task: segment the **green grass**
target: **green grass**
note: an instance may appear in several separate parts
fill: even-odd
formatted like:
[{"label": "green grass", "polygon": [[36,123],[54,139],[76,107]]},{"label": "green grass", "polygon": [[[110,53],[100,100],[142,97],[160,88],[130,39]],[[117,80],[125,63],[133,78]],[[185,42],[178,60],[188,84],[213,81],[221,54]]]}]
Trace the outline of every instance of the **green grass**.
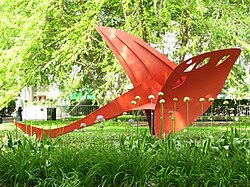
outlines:
[{"label": "green grass", "polygon": [[12,130],[16,127],[12,124],[14,123],[4,123],[0,124],[0,131],[7,130]]},{"label": "green grass", "polygon": [[[237,123],[228,123],[227,126],[216,126],[212,125],[204,126],[190,126],[174,135],[170,135],[163,139],[158,140],[154,137],[149,135],[149,129],[144,127],[139,127],[137,132],[137,126],[132,126],[125,122],[120,123],[113,121],[105,122],[103,129],[98,128],[98,125],[91,126],[86,128],[86,132],[80,131],[69,133],[54,139],[45,138],[40,141],[35,139],[35,137],[26,137],[18,130],[11,124],[1,124],[0,137],[0,186],[110,186],[114,187],[119,186],[157,186],[161,187],[170,186],[249,186],[250,180],[250,127],[248,120]],[[44,122],[35,122],[37,126],[42,126]],[[56,126],[66,124],[59,121]]]}]

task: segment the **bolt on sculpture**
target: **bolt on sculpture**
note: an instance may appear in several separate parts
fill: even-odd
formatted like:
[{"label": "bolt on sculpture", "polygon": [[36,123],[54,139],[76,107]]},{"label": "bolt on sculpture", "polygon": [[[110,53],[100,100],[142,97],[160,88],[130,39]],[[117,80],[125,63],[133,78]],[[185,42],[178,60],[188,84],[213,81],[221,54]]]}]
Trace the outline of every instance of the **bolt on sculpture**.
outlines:
[{"label": "bolt on sculpture", "polygon": [[[236,48],[220,50],[206,53],[193,57],[177,65],[169,60],[166,56],[162,54],[141,40],[122,31],[113,28],[105,27],[96,27],[99,33],[107,43],[117,58],[133,84],[134,88],[115,99],[106,105],[83,118],[66,126],[53,129],[43,129],[17,122],[14,122],[16,126],[29,135],[36,134],[37,138],[41,138],[43,132],[48,137],[56,137],[73,131],[80,128],[84,123],[87,126],[94,124],[98,115],[102,115],[106,120],[117,117],[125,112],[136,110],[145,110],[149,126],[151,133],[160,138],[163,134],[168,134],[170,131],[177,132],[193,122],[211,106],[213,100],[220,92],[231,69],[240,54],[240,49]],[[132,105],[131,101],[136,101],[136,96],[139,101]]]}]

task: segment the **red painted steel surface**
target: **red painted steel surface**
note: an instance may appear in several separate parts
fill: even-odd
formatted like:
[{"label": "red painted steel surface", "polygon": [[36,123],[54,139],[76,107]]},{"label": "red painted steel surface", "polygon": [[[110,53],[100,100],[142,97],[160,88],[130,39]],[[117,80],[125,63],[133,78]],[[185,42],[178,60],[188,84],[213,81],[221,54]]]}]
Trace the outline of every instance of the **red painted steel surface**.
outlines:
[{"label": "red painted steel surface", "polygon": [[[47,137],[56,137],[75,130],[81,128],[81,124],[84,123],[88,126],[94,124],[97,116],[102,115],[107,120],[118,116],[126,112],[133,110],[145,110],[148,119],[149,127],[151,126],[151,111],[154,111],[153,122],[154,120],[154,132],[159,138],[162,133],[168,134],[170,130],[170,126],[173,125],[172,131],[176,132],[190,124],[207,110],[212,103],[207,99],[214,98],[214,100],[221,90],[228,75],[232,67],[240,53],[240,49],[228,49],[211,52],[196,56],[183,62],[177,66],[165,56],[141,40],[122,31],[116,29],[105,27],[98,27],[97,30],[110,47],[117,58],[133,84],[134,88],[114,100],[106,105],[83,118],[64,127],[53,129],[43,129],[30,126],[22,123],[14,122],[21,130],[30,135],[35,133],[40,139],[43,131]],[[130,103],[136,96],[142,97],[135,106]],[[184,97],[189,97],[191,101],[187,102],[183,101]],[[154,99],[150,100],[147,96],[154,95]],[[162,99],[166,100],[164,104],[158,103]],[[158,92],[163,92],[164,96],[158,96]],[[204,98],[205,102],[199,102],[200,98]],[[179,101],[172,101],[175,97]]]},{"label": "red painted steel surface", "polygon": [[[231,69],[233,65],[238,57],[240,53],[240,49],[224,49],[226,50],[221,50],[207,53],[196,56],[181,63],[171,74],[164,85],[161,91],[165,93],[162,99],[165,99],[164,108],[164,124],[163,128],[166,135],[170,130],[171,122],[175,127],[171,129],[176,132],[186,127],[186,126],[194,121],[208,109],[211,105],[213,101],[209,101],[209,98],[215,99],[220,92]],[[160,116],[160,105],[159,98],[156,105],[155,114],[155,133],[159,136],[161,133],[161,123],[159,123]],[[184,102],[184,97],[190,97],[190,102]],[[178,101],[174,102],[174,98],[178,98]],[[202,98],[204,98],[204,102],[199,101]],[[207,62],[204,66],[203,64],[207,59]],[[172,117],[173,120],[169,119]]]}]

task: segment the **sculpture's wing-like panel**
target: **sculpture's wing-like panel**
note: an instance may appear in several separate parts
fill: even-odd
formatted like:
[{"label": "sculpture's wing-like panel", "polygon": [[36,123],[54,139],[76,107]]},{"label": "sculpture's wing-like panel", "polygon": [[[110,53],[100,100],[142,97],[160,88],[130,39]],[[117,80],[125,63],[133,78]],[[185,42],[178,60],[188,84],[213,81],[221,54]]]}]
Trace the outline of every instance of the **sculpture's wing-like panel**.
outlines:
[{"label": "sculpture's wing-like panel", "polygon": [[97,30],[103,38],[107,43],[117,58],[130,79],[133,85],[135,86],[144,82],[151,79],[155,80],[159,85],[163,85],[169,75],[176,66],[177,65],[169,60],[166,56],[162,54],[152,47],[143,41],[122,31],[113,28],[105,27],[97,27]]},{"label": "sculpture's wing-like panel", "polygon": [[[166,134],[170,131],[170,127],[174,124],[174,131],[176,132],[182,129],[197,119],[204,112],[210,107],[212,103],[209,99],[210,98],[216,99],[217,95],[221,92],[226,79],[235,62],[240,54],[240,49],[235,48],[233,49],[228,49],[215,51],[202,54],[189,59],[183,62],[176,67],[167,80],[162,90],[165,94],[162,98],[166,101],[164,105],[164,127],[161,127],[160,117],[162,117],[160,103],[157,103],[155,113],[155,134],[161,134],[161,129],[163,129]],[[182,101],[186,96],[191,100],[187,102]],[[204,102],[200,101],[200,98],[205,98]],[[174,101],[174,97],[178,99],[178,101]]]}]

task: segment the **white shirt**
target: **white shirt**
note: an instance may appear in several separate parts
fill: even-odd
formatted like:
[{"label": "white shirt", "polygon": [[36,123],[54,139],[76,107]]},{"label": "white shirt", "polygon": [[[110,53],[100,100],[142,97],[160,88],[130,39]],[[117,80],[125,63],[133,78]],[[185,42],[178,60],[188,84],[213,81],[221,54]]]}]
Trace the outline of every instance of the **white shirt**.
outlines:
[{"label": "white shirt", "polygon": [[21,98],[20,96],[16,102],[16,109],[20,108],[19,107],[23,108],[24,106],[23,100]]}]

